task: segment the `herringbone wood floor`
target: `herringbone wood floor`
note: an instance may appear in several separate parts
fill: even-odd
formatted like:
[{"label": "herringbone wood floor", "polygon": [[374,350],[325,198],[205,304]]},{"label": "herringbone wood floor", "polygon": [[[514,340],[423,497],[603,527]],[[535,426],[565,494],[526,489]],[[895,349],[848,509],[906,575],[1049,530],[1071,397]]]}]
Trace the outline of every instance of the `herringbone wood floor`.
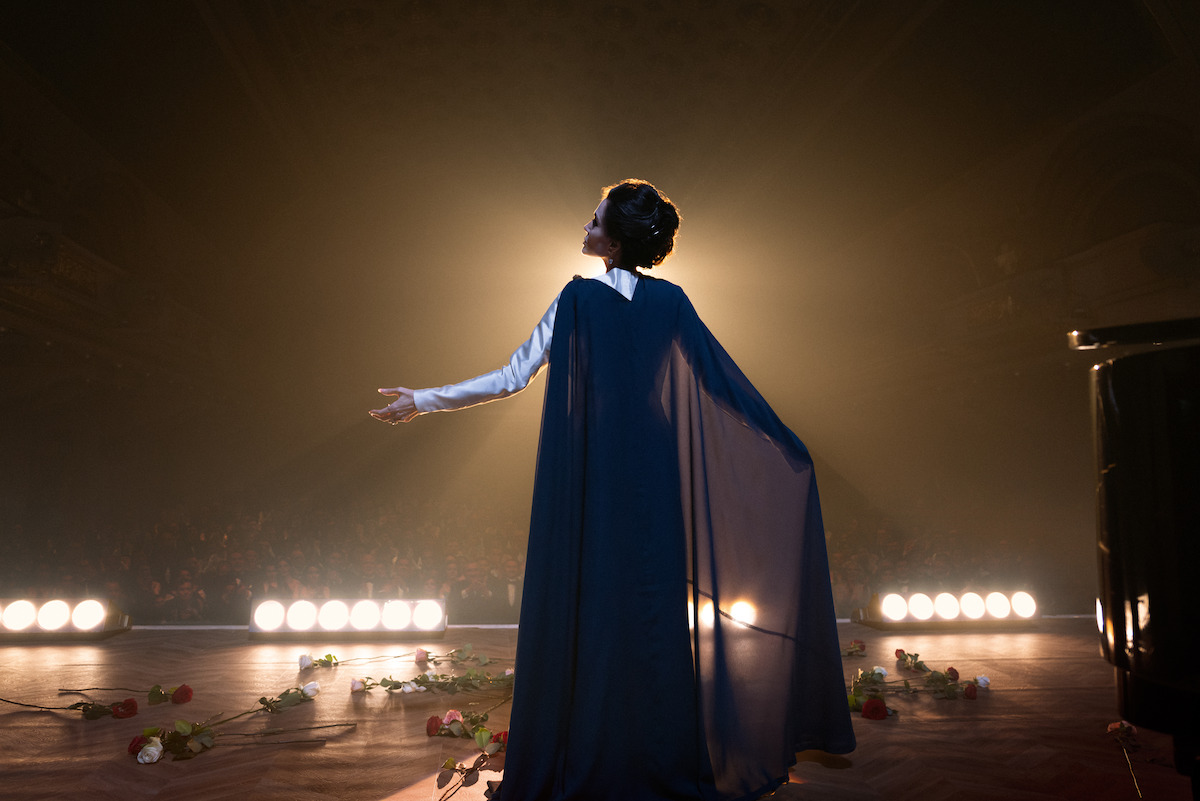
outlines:
[{"label": "herringbone wood floor", "polygon": [[[0,799],[61,799],[297,801],[425,801],[439,797],[433,775],[448,756],[466,760],[473,753],[469,742],[425,736],[425,719],[453,707],[481,709],[492,701],[476,696],[349,694],[350,680],[362,676],[408,678],[418,671],[408,659],[299,672],[296,659],[302,652],[335,653],[340,659],[408,653],[417,643],[317,644],[249,642],[244,631],[136,629],[103,642],[77,645],[0,645],[0,697],[49,706],[68,705],[82,696],[58,696],[59,687],[192,685],[196,695],[188,706],[141,706],[134,719],[84,721],[77,713],[36,711],[0,703]],[[921,694],[892,701],[901,714],[887,721],[853,720],[860,747],[846,758],[801,753],[790,783],[775,795],[781,799],[1029,801],[1036,799],[1121,800],[1138,798],[1133,776],[1145,798],[1166,801],[1190,798],[1190,784],[1171,767],[1170,738],[1145,730],[1139,734],[1140,749],[1131,754],[1133,777],[1121,750],[1104,728],[1117,718],[1111,669],[1098,655],[1090,620],[1044,620],[1032,631],[976,633],[887,633],[851,624],[840,625],[842,641],[866,640],[868,657],[844,660],[846,673],[878,664],[894,671],[896,647],[917,653],[935,670],[954,665],[964,676],[988,674],[993,686],[975,701],[937,701]],[[349,731],[330,730],[324,745],[233,745],[226,740],[194,760],[141,765],[125,752],[129,740],[145,726],[171,724],[176,717],[200,720],[219,713],[231,714],[253,707],[258,698],[316,679],[323,689],[316,701],[274,716],[259,713],[225,728],[247,731],[349,721],[359,724]],[[491,658],[512,658],[517,634],[511,629],[454,629],[443,640],[417,644],[440,653],[468,642]],[[92,700],[117,701],[130,693],[93,692]],[[490,721],[503,729],[508,707],[500,707]],[[477,786],[458,794],[458,799],[480,797]]]}]

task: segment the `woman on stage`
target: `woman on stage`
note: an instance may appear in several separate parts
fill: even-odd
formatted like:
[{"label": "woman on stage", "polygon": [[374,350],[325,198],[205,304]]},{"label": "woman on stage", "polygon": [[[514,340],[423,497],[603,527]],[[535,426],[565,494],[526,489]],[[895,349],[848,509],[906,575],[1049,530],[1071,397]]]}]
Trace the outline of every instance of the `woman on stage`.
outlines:
[{"label": "woman on stage", "polygon": [[840,754],[853,750],[818,498],[811,460],[802,442],[782,423],[701,322],[681,288],[646,273],[672,252],[680,218],[672,202],[645,181],[629,180],[608,188],[584,232],[583,253],[604,260],[604,275],[568,282],[525,343],[502,369],[439,390],[380,389],[396,400],[370,414],[393,425],[430,412],[460,409],[517,393],[548,363],[549,371],[536,472],[508,748],[499,798],[508,801],[700,799],[710,801],[757,798],[785,782],[796,751],[814,748]]}]

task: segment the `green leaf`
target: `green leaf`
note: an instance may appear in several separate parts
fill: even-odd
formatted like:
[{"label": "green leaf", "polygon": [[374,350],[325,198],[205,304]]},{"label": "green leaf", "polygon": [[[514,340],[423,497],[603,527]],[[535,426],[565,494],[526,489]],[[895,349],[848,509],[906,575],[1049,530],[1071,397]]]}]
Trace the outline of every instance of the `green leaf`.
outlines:
[{"label": "green leaf", "polygon": [[191,734],[193,729],[192,724],[185,720],[177,720],[175,723],[175,730],[181,734],[187,736]]},{"label": "green leaf", "polygon": [[492,734],[487,728],[480,728],[474,732],[474,739],[477,745],[481,750],[485,750],[490,742]]},{"label": "green leaf", "polygon": [[445,787],[455,775],[456,771],[454,769],[456,766],[453,760],[449,760],[450,766],[439,773],[437,780],[437,786],[439,789]]},{"label": "green leaf", "polygon": [[456,769],[457,765],[456,761],[452,758],[448,758],[442,766],[444,770],[451,770]]},{"label": "green leaf", "polygon": [[460,721],[455,720],[450,723],[448,727],[454,737],[458,737],[462,736],[464,732],[464,729]]},{"label": "green leaf", "polygon": [[487,656],[483,654],[479,654],[478,658],[480,666],[488,664],[489,660]]},{"label": "green leaf", "polygon": [[485,753],[489,755],[493,755],[500,750],[501,744],[497,742],[489,742],[484,748]]}]

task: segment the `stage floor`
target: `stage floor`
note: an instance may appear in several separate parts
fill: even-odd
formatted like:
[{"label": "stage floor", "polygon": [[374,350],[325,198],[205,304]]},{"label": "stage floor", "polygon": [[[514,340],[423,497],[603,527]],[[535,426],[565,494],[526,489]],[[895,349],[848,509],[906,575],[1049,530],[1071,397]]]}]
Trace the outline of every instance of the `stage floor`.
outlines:
[{"label": "stage floor", "polygon": [[[426,736],[425,720],[451,708],[480,711],[501,698],[494,694],[350,694],[351,679],[365,677],[407,679],[421,672],[406,655],[418,646],[439,654],[468,643],[494,661],[484,669],[501,674],[515,655],[516,629],[450,629],[443,640],[412,643],[273,643],[249,641],[244,630],[146,628],[90,644],[0,645],[0,698],[47,706],[66,706],[78,700],[120,701],[134,693],[100,690],[83,695],[58,695],[58,688],[191,686],[196,694],[190,704],[148,706],[142,693],[135,718],[84,720],[78,712],[34,710],[0,703],[0,799],[52,799],[300,801],[427,801],[442,796],[434,777],[447,758],[470,759],[476,751],[470,741]],[[846,757],[802,753],[789,783],[773,796],[780,799],[951,799],[1021,801],[1028,799],[1125,800],[1142,797],[1168,801],[1191,798],[1190,781],[1174,772],[1169,737],[1141,730],[1130,762],[1106,726],[1118,719],[1111,668],[1098,655],[1092,620],[1054,618],[1020,632],[885,632],[850,623],[839,624],[841,641],[865,640],[867,657],[843,659],[847,679],[858,669],[881,665],[896,675],[895,649],[916,653],[934,670],[954,666],[962,676],[988,675],[992,685],[974,701],[939,701],[924,694],[888,697],[900,714],[881,722],[853,716],[859,749]],[[285,737],[326,737],[325,744],[259,745],[229,737],[192,760],[140,764],[126,752],[129,741],[144,728],[230,715],[256,707],[257,699],[315,680],[322,688],[315,700],[272,716],[261,712],[219,728],[242,732],[353,722],[356,728],[303,732]],[[395,655],[388,661],[298,670],[299,655],[330,652],[343,660]],[[507,704],[490,715],[493,731],[506,728]],[[458,793],[455,799],[481,798],[481,784]]]}]

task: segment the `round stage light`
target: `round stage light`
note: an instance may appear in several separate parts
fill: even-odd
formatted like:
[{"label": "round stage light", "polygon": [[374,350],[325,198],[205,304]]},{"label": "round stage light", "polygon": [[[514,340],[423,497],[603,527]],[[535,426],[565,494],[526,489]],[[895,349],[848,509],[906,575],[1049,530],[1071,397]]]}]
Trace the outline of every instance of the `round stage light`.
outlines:
[{"label": "round stage light", "polygon": [[361,631],[373,629],[380,624],[381,616],[380,606],[376,602],[369,600],[361,600],[355,604],[350,613],[350,625],[355,629]]},{"label": "round stage light", "polygon": [[977,620],[983,617],[986,611],[986,605],[982,597],[978,594],[974,592],[967,592],[960,597],[960,607],[964,616],[973,620]]},{"label": "round stage light", "polygon": [[345,628],[349,622],[350,614],[349,607],[341,600],[332,600],[325,603],[321,606],[318,616],[318,624],[325,631],[339,630]]},{"label": "round stage light", "polygon": [[443,612],[441,606],[436,601],[425,600],[417,603],[413,610],[412,617],[414,625],[421,630],[431,630],[437,627],[442,621]]},{"label": "round stage light", "polygon": [[5,628],[14,631],[22,631],[32,625],[37,617],[37,610],[33,603],[27,600],[18,600],[4,609],[2,621]]},{"label": "round stage light", "polygon": [[279,601],[271,600],[262,603],[254,610],[254,624],[263,631],[275,631],[283,625],[286,614],[285,607]]},{"label": "round stage light", "polygon": [[882,599],[881,606],[881,611],[885,618],[894,621],[900,621],[908,614],[908,605],[904,598],[898,594],[893,593],[887,595]]},{"label": "round stage light", "polygon": [[1020,617],[1027,619],[1033,617],[1037,609],[1035,600],[1029,593],[1022,591],[1018,591],[1012,595],[1011,604],[1013,612]]},{"label": "round stage light", "polygon": [[938,617],[945,620],[952,620],[958,617],[960,613],[960,605],[958,600],[952,593],[942,592],[937,595],[934,600],[934,610]]},{"label": "round stage light", "polygon": [[384,603],[381,615],[382,625],[389,630],[399,630],[407,628],[412,621],[412,608],[407,602],[396,600],[391,600]]},{"label": "round stage light", "polygon": [[731,606],[730,613],[731,618],[737,623],[745,625],[753,625],[756,619],[756,607],[751,603],[744,601],[738,601]]},{"label": "round stage light", "polygon": [[985,602],[988,614],[996,618],[1004,619],[1008,617],[1011,610],[1011,606],[1009,600],[1004,594],[997,592],[992,592],[987,595]]},{"label": "round stage light", "polygon": [[715,612],[713,603],[709,601],[704,603],[701,607],[699,618],[702,625],[710,627],[713,625],[715,618]]},{"label": "round stage light", "polygon": [[933,603],[929,596],[923,593],[914,593],[908,600],[908,606],[910,614],[916,619],[924,621],[929,619],[933,616],[934,608]]},{"label": "round stage light", "polygon": [[42,605],[38,612],[37,619],[39,628],[46,631],[56,631],[64,626],[70,618],[70,607],[64,600],[52,600]]},{"label": "round stage light", "polygon": [[87,631],[97,628],[103,624],[106,616],[106,610],[103,604],[98,600],[90,599],[81,602],[75,606],[71,616],[72,625],[77,629]]},{"label": "round stage light", "polygon": [[317,607],[309,601],[301,600],[293,603],[288,609],[286,615],[286,621],[289,628],[295,631],[308,631],[315,625],[318,614]]}]

